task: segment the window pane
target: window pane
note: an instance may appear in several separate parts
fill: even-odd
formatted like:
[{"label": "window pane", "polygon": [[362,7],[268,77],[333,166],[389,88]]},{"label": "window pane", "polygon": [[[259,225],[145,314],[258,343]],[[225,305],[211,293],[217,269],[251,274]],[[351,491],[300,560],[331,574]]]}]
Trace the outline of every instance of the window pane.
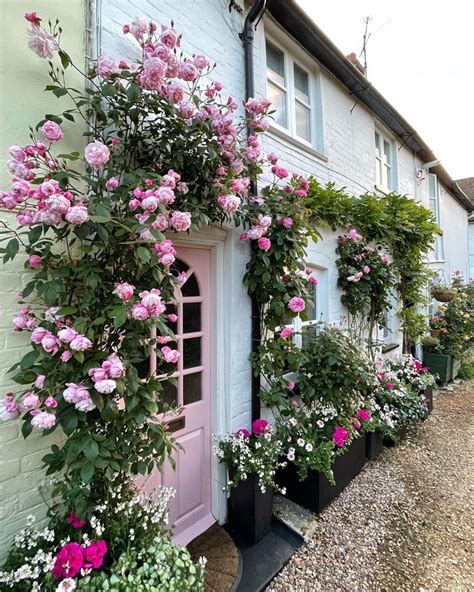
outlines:
[{"label": "window pane", "polygon": [[307,73],[295,64],[294,65],[294,73],[295,95],[301,100],[308,104],[310,103],[309,90],[309,78]]},{"label": "window pane", "polygon": [[308,299],[306,302],[306,307],[305,312],[307,313],[308,319],[309,320],[318,320],[320,319],[316,319],[316,302],[317,290],[317,286],[315,285],[311,295],[311,299],[312,301],[311,303]]},{"label": "window pane", "polygon": [[284,59],[284,54],[278,49],[271,45],[267,43],[266,48],[267,73],[267,77],[273,80],[279,84],[285,87]]},{"label": "window pane", "polygon": [[388,164],[389,166],[391,163],[391,157],[390,144],[385,139],[383,143],[384,147],[384,162]]},{"label": "window pane", "polygon": [[193,272],[190,277],[186,281],[181,288],[181,292],[184,297],[195,296],[199,296],[200,292],[199,291],[199,287],[196,276]]},{"label": "window pane", "polygon": [[201,331],[201,303],[183,303],[183,333],[190,333],[194,332]]},{"label": "window pane", "polygon": [[183,376],[183,404],[186,405],[202,400],[202,372],[190,374]]},{"label": "window pane", "polygon": [[201,339],[199,336],[198,338],[184,339],[183,342],[183,368],[185,369],[195,367],[201,365]]},{"label": "window pane", "polygon": [[375,146],[376,156],[380,158],[381,157],[380,148],[380,137],[378,133],[376,131],[375,136]]},{"label": "window pane", "polygon": [[318,329],[317,325],[309,325],[311,326],[304,327],[302,333],[302,349],[306,349],[316,338],[317,337]]},{"label": "window pane", "polygon": [[311,139],[310,126],[310,110],[304,106],[297,101],[295,101],[296,128],[296,134],[300,137],[308,141],[312,140]]},{"label": "window pane", "polygon": [[275,122],[282,126],[286,128],[287,126],[286,103],[286,93],[277,87],[269,81],[267,85],[267,95],[272,104],[271,109],[277,111],[273,115]]},{"label": "window pane", "polygon": [[173,406],[177,406],[177,396],[178,392],[176,387],[168,380],[161,382],[163,390],[157,393],[157,398],[160,412],[164,410],[165,405]]},{"label": "window pane", "polygon": [[436,175],[432,174],[428,174],[429,182],[429,194],[430,198],[432,198],[436,199],[438,194],[437,189],[437,179]]}]

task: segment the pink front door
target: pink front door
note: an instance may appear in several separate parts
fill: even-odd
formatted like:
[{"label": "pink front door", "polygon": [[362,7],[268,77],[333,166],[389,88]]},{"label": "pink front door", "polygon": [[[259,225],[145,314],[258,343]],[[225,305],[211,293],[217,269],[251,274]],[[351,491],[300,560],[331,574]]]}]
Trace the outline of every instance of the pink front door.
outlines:
[{"label": "pink front door", "polygon": [[177,493],[170,505],[170,523],[175,525],[174,542],[184,546],[215,522],[211,512],[211,462],[210,397],[210,251],[206,249],[183,248],[178,250],[176,265],[178,272],[186,272],[186,280],[176,294],[176,312],[178,319],[175,329],[180,356],[174,376],[177,381],[177,388],[167,382],[164,391],[160,394],[169,402],[184,406],[184,410],[178,418],[173,417],[170,423],[174,438],[184,448],[175,452],[176,470],[167,462],[161,472],[152,475],[145,483],[145,491],[151,491],[162,485],[173,487]]}]

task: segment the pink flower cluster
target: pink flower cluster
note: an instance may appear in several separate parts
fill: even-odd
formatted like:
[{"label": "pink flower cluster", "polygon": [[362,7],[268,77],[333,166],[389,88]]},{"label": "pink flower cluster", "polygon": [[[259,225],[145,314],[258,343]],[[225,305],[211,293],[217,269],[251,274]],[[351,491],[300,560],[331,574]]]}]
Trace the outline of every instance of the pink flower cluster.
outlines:
[{"label": "pink flower cluster", "polygon": [[28,40],[28,47],[41,58],[51,60],[53,57],[53,52],[58,50],[59,48],[54,36],[46,31],[40,26],[41,20],[37,15],[35,11],[29,13],[25,13],[25,19],[31,24],[31,28],[27,30]]},{"label": "pink flower cluster", "polygon": [[45,352],[55,355],[61,347],[65,349],[61,356],[62,361],[67,362],[73,355],[77,351],[84,351],[92,347],[92,342],[86,337],[80,334],[72,328],[65,325],[58,332],[57,336],[43,327],[37,327],[32,331],[31,340],[34,344],[41,346]]},{"label": "pink flower cluster", "polygon": [[346,443],[350,436],[349,435],[349,431],[345,428],[340,426],[336,426],[335,430],[332,437],[333,442],[335,443],[337,447],[343,447]]},{"label": "pink flower cluster", "polygon": [[175,262],[176,250],[174,249],[172,241],[168,239],[159,243],[156,243],[154,247],[157,254],[159,263],[160,263],[167,267],[171,266]]},{"label": "pink flower cluster", "polygon": [[91,368],[88,373],[92,381],[93,381],[95,390],[102,394],[109,394],[116,390],[117,386],[116,379],[122,377],[125,373],[125,369],[123,363],[116,354],[112,354],[102,363],[101,367]]},{"label": "pink flower cluster", "polygon": [[297,313],[304,311],[305,307],[305,303],[304,299],[298,296],[291,298],[289,302],[288,303],[288,307],[292,312]]},{"label": "pink flower cluster", "polygon": [[153,289],[149,291],[140,292],[139,296],[141,299],[140,303],[137,303],[132,306],[131,315],[133,319],[143,321],[149,319],[156,319],[167,309],[161,298],[161,291],[158,289]]},{"label": "pink flower cluster", "polygon": [[63,397],[65,401],[71,404],[74,404],[76,410],[83,412],[87,412],[92,411],[96,407],[90,396],[89,390],[86,386],[73,383],[66,383],[66,388],[63,392]]},{"label": "pink flower cluster", "polygon": [[262,435],[266,433],[269,429],[270,425],[267,420],[263,419],[256,419],[252,424],[252,433],[255,435]]},{"label": "pink flower cluster", "polygon": [[19,313],[13,317],[13,326],[15,331],[32,330],[38,326],[38,322],[33,312],[32,313],[27,305],[21,309]]},{"label": "pink flower cluster", "polygon": [[52,572],[54,579],[59,580],[66,578],[74,578],[83,570],[97,569],[101,567],[108,549],[104,540],[90,542],[81,546],[78,542],[69,543],[63,546],[56,557]]},{"label": "pink flower cluster", "polygon": [[69,515],[67,519],[67,523],[71,525],[73,528],[78,529],[82,528],[88,523],[87,519],[79,519],[73,510]]}]

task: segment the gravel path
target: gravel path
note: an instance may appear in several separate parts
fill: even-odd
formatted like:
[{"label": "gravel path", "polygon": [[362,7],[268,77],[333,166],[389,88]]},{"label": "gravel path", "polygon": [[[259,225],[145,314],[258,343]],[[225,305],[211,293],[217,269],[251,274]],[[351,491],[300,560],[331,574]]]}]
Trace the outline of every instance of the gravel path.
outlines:
[{"label": "gravel path", "polygon": [[395,448],[387,449],[360,474],[334,503],[318,517],[303,511],[299,513],[300,525],[308,542],[292,558],[287,566],[269,586],[266,592],[449,592],[463,592],[474,591],[473,543],[474,539],[474,513],[472,509],[474,485],[473,457],[474,453],[474,381],[435,392],[435,409],[428,420],[412,428],[406,440]]}]

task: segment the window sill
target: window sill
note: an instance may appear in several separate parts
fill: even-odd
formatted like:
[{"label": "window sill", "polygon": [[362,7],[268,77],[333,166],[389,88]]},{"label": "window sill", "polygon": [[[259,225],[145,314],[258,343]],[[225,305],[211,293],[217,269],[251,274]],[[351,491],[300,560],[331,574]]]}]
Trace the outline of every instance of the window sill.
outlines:
[{"label": "window sill", "polygon": [[277,127],[273,125],[270,125],[269,134],[274,136],[287,142],[296,148],[321,160],[324,162],[328,162],[328,157],[318,151],[308,144],[301,140],[293,136],[287,131],[282,128]]},{"label": "window sill", "polygon": [[376,192],[380,193],[384,195],[387,195],[393,192],[394,191],[390,190],[389,189],[379,185],[375,184],[374,187],[376,191]]},{"label": "window sill", "polygon": [[436,259],[434,260],[430,260],[428,261],[428,265],[439,264],[446,264],[447,262],[447,260],[443,259]]},{"label": "window sill", "polygon": [[399,344],[397,343],[390,343],[392,344],[387,344],[382,347],[382,352],[383,354],[388,353],[395,350],[399,348]]}]

